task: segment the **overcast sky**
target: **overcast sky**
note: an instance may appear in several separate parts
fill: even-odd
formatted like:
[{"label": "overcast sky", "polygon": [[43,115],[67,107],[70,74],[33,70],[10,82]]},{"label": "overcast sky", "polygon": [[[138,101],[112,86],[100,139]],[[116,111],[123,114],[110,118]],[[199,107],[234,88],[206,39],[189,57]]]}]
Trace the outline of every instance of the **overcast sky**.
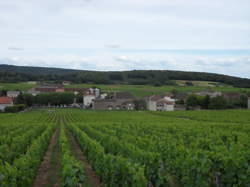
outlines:
[{"label": "overcast sky", "polygon": [[129,0],[0,0],[0,64],[26,65],[95,70],[121,70],[144,69],[166,69],[214,72],[250,78],[250,0]]}]

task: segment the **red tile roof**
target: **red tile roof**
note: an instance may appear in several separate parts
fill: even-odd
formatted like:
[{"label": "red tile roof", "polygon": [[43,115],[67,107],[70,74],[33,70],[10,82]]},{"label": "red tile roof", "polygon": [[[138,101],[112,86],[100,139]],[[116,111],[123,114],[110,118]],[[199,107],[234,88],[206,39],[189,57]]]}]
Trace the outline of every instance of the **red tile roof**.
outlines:
[{"label": "red tile roof", "polygon": [[0,97],[0,104],[11,104],[13,101],[11,97]]}]

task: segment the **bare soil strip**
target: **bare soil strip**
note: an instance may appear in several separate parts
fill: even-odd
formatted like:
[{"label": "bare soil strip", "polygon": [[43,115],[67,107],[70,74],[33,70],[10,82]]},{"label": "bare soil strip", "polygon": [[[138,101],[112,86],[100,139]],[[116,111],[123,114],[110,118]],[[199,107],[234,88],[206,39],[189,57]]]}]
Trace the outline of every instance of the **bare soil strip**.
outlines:
[{"label": "bare soil strip", "polygon": [[93,170],[87,159],[84,155],[79,145],[76,141],[76,140],[72,134],[66,128],[66,133],[69,139],[71,146],[73,155],[79,160],[83,163],[85,171],[86,176],[88,181],[86,182],[88,183],[87,186],[94,187],[98,187],[102,186],[100,181],[100,177],[96,175],[96,174]]},{"label": "bare soil strip", "polygon": [[51,186],[55,187],[60,186],[60,155],[59,150],[58,139],[60,130],[61,129],[57,128],[50,141],[50,143],[47,150],[42,162],[37,172],[37,175],[33,185],[34,187]]}]

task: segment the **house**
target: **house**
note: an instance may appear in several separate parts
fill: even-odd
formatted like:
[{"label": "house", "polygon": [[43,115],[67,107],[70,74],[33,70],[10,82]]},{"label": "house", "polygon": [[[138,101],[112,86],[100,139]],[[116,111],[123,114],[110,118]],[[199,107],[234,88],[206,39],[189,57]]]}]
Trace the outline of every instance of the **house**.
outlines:
[{"label": "house", "polygon": [[35,96],[41,93],[40,91],[36,91],[35,88],[32,88],[28,90],[27,93],[32,95]]},{"label": "house", "polygon": [[64,86],[60,84],[57,84],[53,85],[43,85],[35,88],[35,91],[38,91],[42,93],[55,92],[64,92]]},{"label": "house", "polygon": [[27,84],[33,84],[33,85],[37,84],[37,81],[27,81]]},{"label": "house", "polygon": [[153,111],[172,111],[174,110],[175,100],[168,96],[153,95],[146,98],[147,108],[147,109]]},{"label": "house", "polygon": [[0,97],[0,110],[3,110],[1,111],[5,110],[5,108],[9,106],[13,106],[13,98],[9,97]]},{"label": "house", "polygon": [[179,101],[183,100],[184,102],[188,96],[188,93],[183,92],[179,92],[174,95],[174,99]]},{"label": "house", "polygon": [[99,97],[100,95],[100,89],[98,88],[89,88],[88,91],[89,94],[93,94],[97,96],[95,97]]},{"label": "house", "polygon": [[92,105],[93,101],[96,97],[96,95],[94,94],[84,94],[83,99],[83,103],[84,107],[90,107]]},{"label": "house", "polygon": [[250,109],[250,97],[248,97],[248,109]]},{"label": "house", "polygon": [[156,110],[159,111],[173,111],[174,109],[174,104],[176,104],[172,101],[167,100],[163,98],[163,99],[157,101],[156,104]]},{"label": "house", "polygon": [[135,105],[134,102],[135,98],[131,93],[127,92],[116,92],[112,94],[111,93],[110,98],[106,99],[95,99],[93,102],[93,109],[96,110],[133,110],[135,109]]},{"label": "house", "polygon": [[125,101],[125,102],[119,99],[97,99],[93,101],[93,109],[96,110],[133,110],[135,109],[135,105],[133,101]]},{"label": "house", "polygon": [[59,93],[63,93],[65,91],[64,88],[57,88],[56,87],[55,92]]},{"label": "house", "polygon": [[48,86],[43,86],[35,88],[35,91],[42,93],[55,92],[57,88]]},{"label": "house", "polygon": [[207,96],[207,95],[211,97],[212,98],[219,96],[223,95],[222,94],[222,92],[207,90],[209,91],[205,91],[197,92],[196,95],[203,96]]},{"label": "house", "polygon": [[63,81],[62,84],[65,85],[70,85],[72,83],[69,81]]},{"label": "house", "polygon": [[76,95],[80,93],[82,94],[86,94],[89,93],[89,89],[87,88],[65,88],[63,89],[67,92],[72,92]]},{"label": "house", "polygon": [[19,91],[7,91],[7,97],[15,98],[19,96],[21,92]]},{"label": "house", "polygon": [[237,92],[226,92],[228,93],[224,93],[222,94],[225,99],[229,100],[240,99],[241,94]]}]

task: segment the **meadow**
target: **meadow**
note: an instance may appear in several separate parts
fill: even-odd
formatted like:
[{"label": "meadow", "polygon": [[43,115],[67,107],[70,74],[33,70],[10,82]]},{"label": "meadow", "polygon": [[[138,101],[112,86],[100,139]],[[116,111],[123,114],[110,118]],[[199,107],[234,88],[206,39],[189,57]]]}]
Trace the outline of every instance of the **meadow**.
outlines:
[{"label": "meadow", "polygon": [[60,186],[134,186],[138,187],[149,186],[168,186],[172,187],[183,186],[193,187],[208,186],[232,186],[247,187],[250,183],[250,110],[199,111],[152,112],[148,111],[90,111],[75,109],[44,109],[15,114],[0,114],[0,186]]},{"label": "meadow", "polygon": [[125,85],[118,84],[114,85],[94,84],[72,84],[65,87],[87,87],[85,88],[92,87],[96,87],[100,88],[103,92],[107,92],[124,91],[132,93],[135,97],[141,98],[145,96],[156,94],[164,94],[169,93],[174,90],[178,91],[179,92],[195,92],[207,90],[211,90],[225,92],[249,92],[250,88],[236,88],[231,86],[225,85],[212,86],[205,81],[193,81],[195,85],[191,86],[186,86],[182,85],[181,81],[177,81],[178,84],[175,86],[161,86],[141,85]]}]

